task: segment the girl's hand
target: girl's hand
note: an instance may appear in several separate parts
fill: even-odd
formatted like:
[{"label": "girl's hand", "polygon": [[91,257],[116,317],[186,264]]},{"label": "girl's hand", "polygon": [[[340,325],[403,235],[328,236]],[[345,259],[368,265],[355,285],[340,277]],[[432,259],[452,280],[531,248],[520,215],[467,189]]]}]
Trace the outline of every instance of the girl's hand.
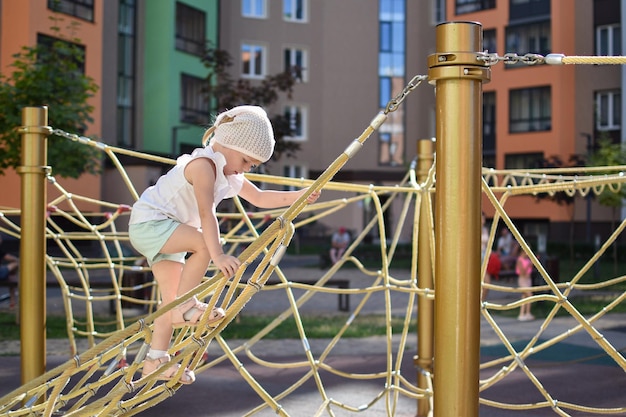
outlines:
[{"label": "girl's hand", "polygon": [[228,278],[230,278],[235,275],[237,271],[241,264],[238,258],[223,253],[217,256],[213,261],[217,268]]}]

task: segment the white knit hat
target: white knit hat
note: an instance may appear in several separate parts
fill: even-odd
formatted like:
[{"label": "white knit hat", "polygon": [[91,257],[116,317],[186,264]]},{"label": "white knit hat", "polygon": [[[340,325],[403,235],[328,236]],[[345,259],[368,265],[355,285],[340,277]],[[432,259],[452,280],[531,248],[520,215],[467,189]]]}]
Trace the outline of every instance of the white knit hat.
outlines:
[{"label": "white knit hat", "polygon": [[214,130],[210,143],[218,143],[225,147],[238,151],[262,162],[268,161],[271,157],[273,153],[275,142],[272,125],[265,111],[261,107],[255,106],[245,105],[233,108],[218,115],[213,126]]}]

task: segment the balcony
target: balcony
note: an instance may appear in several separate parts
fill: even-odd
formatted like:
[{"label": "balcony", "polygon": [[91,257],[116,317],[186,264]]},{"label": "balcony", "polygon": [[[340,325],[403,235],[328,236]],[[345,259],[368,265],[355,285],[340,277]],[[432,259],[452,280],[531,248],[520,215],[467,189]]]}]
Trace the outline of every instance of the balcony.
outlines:
[{"label": "balcony", "polygon": [[490,9],[494,9],[496,6],[496,0],[456,0],[456,6],[455,11],[456,15],[480,11]]},{"label": "balcony", "polygon": [[539,18],[545,18],[546,16],[550,16],[551,11],[550,4],[550,0],[510,0],[510,9],[509,20],[510,22],[529,21]]}]

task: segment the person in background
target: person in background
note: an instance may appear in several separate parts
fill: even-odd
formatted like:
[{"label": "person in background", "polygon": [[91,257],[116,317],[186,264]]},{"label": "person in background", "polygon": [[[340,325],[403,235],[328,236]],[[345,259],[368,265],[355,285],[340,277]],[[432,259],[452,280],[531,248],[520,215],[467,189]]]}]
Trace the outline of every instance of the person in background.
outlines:
[{"label": "person in background", "polygon": [[517,258],[518,253],[518,247],[517,243],[513,238],[508,228],[506,226],[501,229],[500,235],[497,242],[497,251],[500,257],[501,262],[504,269],[508,270],[513,268]]},{"label": "person in background", "polygon": [[498,239],[497,246],[498,253],[502,256],[507,256],[512,254],[513,247],[514,241],[512,235],[507,227],[503,227],[501,230],[500,235]]},{"label": "person in background", "polygon": [[[18,267],[19,267],[19,258],[7,252],[3,248],[3,241],[0,235],[0,281],[4,281],[9,279],[12,277],[16,279]],[[13,285],[10,289],[10,308],[14,308],[16,301],[16,289]]]},{"label": "person in background", "polygon": [[[522,251],[517,259],[516,266],[516,272],[518,275],[518,287],[525,289],[521,297],[523,299],[532,296],[532,292],[529,287],[532,287],[532,279],[531,275],[533,270],[533,265],[526,252]],[[520,308],[520,312],[518,318],[521,321],[529,321],[534,319],[534,317],[531,313],[531,303],[525,303]]]},{"label": "person in background", "polygon": [[333,265],[336,264],[343,255],[350,242],[350,236],[345,227],[341,227],[332,235],[331,239],[330,258]]},{"label": "person in background", "polygon": [[[490,234],[488,225],[486,223],[486,219],[483,211],[481,214],[481,262],[483,261],[487,252],[488,247],[489,235]],[[493,272],[493,268],[490,268],[490,261],[493,262],[490,255],[488,262],[483,284],[487,284],[491,283],[492,277],[490,271]],[[486,300],[488,294],[488,290],[484,285],[482,286],[481,299],[482,301]],[[499,274],[499,267],[498,272]]]},{"label": "person in background", "polygon": [[[162,306],[169,304],[199,285],[211,261],[228,278],[233,277],[240,266],[239,258],[224,253],[215,207],[224,199],[239,196],[257,207],[270,208],[289,206],[306,193],[307,189],[293,191],[261,190],[243,175],[271,158],[275,143],[272,126],[265,110],[256,106],[239,106],[218,115],[213,125],[205,131],[202,140],[204,146],[178,158],[175,166],[152,186],[146,189],[132,207],[129,223],[129,238],[135,249],[147,259],[159,288]],[[224,318],[225,312],[220,307],[206,313],[208,305],[193,297],[155,320],[151,344],[143,365],[142,377],[149,375],[171,360],[168,351],[174,328],[198,325],[205,313],[209,314],[208,323],[216,323]],[[171,380],[180,367],[174,364],[158,375],[158,379]],[[178,383],[188,384],[195,381],[194,371],[185,369]],[[320,194],[318,190],[308,196],[307,203],[315,202]]]}]

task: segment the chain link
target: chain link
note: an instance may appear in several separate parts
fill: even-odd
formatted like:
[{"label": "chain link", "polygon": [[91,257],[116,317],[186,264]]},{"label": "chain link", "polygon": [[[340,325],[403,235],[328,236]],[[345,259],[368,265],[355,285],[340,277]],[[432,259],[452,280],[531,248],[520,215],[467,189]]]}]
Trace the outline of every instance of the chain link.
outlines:
[{"label": "chain link", "polygon": [[55,127],[52,131],[52,135],[58,136],[61,137],[75,141],[80,141],[80,137],[76,134],[71,134],[60,129],[56,128]]},{"label": "chain link", "polygon": [[423,81],[429,78],[425,75],[415,75],[411,80],[404,88],[402,92],[395,97],[390,100],[387,104],[384,113],[387,114],[396,110],[404,100],[408,94],[416,88]]},{"label": "chain link", "polygon": [[[65,131],[58,128],[53,128],[51,134],[54,135],[85,144],[91,144],[95,142],[87,137],[76,134],[69,133]],[[101,147],[106,145],[97,142],[96,143]]]},{"label": "chain link", "polygon": [[492,66],[498,63],[498,62],[502,62],[506,65],[510,65],[514,64],[521,63],[528,65],[545,64],[545,57],[541,55],[537,54],[530,53],[520,56],[515,53],[507,53],[503,56],[500,56],[496,53],[486,53],[479,55],[478,59],[484,61],[488,66]]}]

